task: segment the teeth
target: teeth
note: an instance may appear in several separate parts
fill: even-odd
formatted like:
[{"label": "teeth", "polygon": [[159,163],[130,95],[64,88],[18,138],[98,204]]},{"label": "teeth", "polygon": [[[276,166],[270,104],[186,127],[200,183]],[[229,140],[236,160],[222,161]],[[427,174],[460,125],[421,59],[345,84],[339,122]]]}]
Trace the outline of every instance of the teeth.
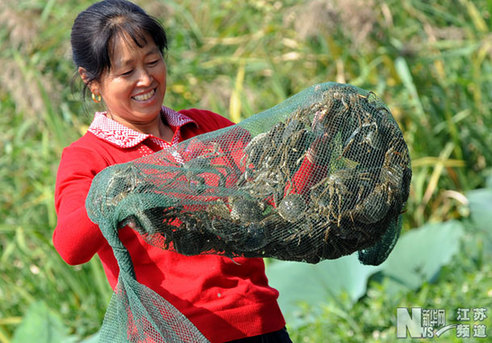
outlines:
[{"label": "teeth", "polygon": [[149,99],[154,95],[155,91],[155,89],[153,89],[153,90],[147,93],[141,95],[135,96],[133,98],[138,101],[144,101]]}]

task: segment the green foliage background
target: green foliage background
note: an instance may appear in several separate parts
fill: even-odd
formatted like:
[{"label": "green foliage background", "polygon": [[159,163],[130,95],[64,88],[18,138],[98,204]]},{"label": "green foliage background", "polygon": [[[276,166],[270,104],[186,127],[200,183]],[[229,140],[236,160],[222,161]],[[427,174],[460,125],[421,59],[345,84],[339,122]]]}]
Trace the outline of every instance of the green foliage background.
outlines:
[{"label": "green foliage background", "polygon": [[[344,293],[319,299],[323,312],[304,326],[288,327],[296,342],[319,342],[330,336],[331,342],[394,342],[396,306],[442,307],[451,312],[458,307],[488,307],[491,317],[492,273],[485,236],[492,229],[471,224],[468,192],[486,187],[492,160],[492,65],[492,0],[408,0],[325,0],[300,1],[138,0],[138,4],[163,22],[171,40],[167,60],[169,75],[165,104],[176,109],[195,107],[210,109],[238,121],[273,106],[314,83],[330,81],[346,82],[376,92],[389,106],[403,131],[411,152],[414,176],[404,224],[404,232],[429,224],[457,220],[465,227],[459,251],[433,278],[425,278],[416,289],[400,290],[394,295],[387,277],[371,277],[363,297],[349,301]],[[53,194],[55,176],[62,149],[85,131],[97,107],[80,96],[80,83],[73,83],[75,69],[71,61],[69,38],[73,18],[92,2],[84,0],[1,0],[0,5],[0,257],[0,342],[21,341],[21,334],[14,335],[29,307],[48,312],[62,324],[66,339],[76,340],[89,336],[98,330],[111,293],[100,264],[94,260],[84,266],[70,267],[59,258],[51,243],[51,235],[56,223]],[[481,207],[491,204],[479,199]]]}]

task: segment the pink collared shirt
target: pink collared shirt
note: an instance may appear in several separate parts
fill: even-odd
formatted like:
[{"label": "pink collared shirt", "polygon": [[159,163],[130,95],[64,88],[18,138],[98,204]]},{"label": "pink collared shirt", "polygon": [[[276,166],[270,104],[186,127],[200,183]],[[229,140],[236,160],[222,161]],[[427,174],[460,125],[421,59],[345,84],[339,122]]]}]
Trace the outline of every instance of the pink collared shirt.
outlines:
[{"label": "pink collared shirt", "polygon": [[163,106],[161,112],[163,118],[169,127],[173,128],[174,134],[171,142],[167,142],[157,137],[155,137],[149,134],[142,133],[127,127],[107,117],[105,112],[96,112],[94,119],[87,131],[102,139],[124,148],[130,148],[139,144],[143,141],[148,138],[163,148],[176,144],[181,140],[181,132],[180,128],[184,125],[190,123],[197,123],[185,115]]}]

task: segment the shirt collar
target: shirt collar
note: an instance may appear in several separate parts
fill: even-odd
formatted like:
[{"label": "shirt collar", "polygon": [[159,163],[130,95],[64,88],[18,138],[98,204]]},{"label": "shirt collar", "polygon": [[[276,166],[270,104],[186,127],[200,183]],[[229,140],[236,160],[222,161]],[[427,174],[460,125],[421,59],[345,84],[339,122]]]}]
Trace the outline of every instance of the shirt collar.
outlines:
[{"label": "shirt collar", "polygon": [[[100,138],[118,146],[124,148],[129,148],[134,147],[149,137],[154,140],[161,146],[164,141],[161,139],[149,134],[142,133],[127,127],[107,117],[105,112],[96,112],[93,121],[88,129],[88,131]],[[177,144],[180,140],[181,136],[181,127],[186,124],[191,123],[197,124],[194,120],[183,114],[175,111],[167,107],[163,106],[161,112],[162,117],[163,117],[168,125],[173,129],[174,133],[171,145]]]}]

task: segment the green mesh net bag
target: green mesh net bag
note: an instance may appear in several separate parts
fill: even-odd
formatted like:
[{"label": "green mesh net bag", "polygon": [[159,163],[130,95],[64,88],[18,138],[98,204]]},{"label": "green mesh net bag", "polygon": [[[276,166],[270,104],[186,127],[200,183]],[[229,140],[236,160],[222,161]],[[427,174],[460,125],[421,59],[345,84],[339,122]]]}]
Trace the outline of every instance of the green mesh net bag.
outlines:
[{"label": "green mesh net bag", "polygon": [[130,222],[149,244],[186,255],[215,254],[231,257],[268,257],[283,260],[313,263],[358,252],[360,263],[378,265],[385,260],[395,245],[401,229],[401,214],[409,194],[411,175],[409,151],[398,126],[387,107],[375,94],[347,84],[324,83],[310,87],[272,108],[251,117],[236,125],[189,139],[173,147],[128,163],[108,167],[94,178],[86,203],[89,216],[100,228],[113,249],[120,266],[119,282],[107,314],[101,335],[114,339],[119,334],[125,340],[144,342],[199,342],[205,339],[183,315],[164,299],[136,281],[128,252],[118,238],[118,229]]}]

